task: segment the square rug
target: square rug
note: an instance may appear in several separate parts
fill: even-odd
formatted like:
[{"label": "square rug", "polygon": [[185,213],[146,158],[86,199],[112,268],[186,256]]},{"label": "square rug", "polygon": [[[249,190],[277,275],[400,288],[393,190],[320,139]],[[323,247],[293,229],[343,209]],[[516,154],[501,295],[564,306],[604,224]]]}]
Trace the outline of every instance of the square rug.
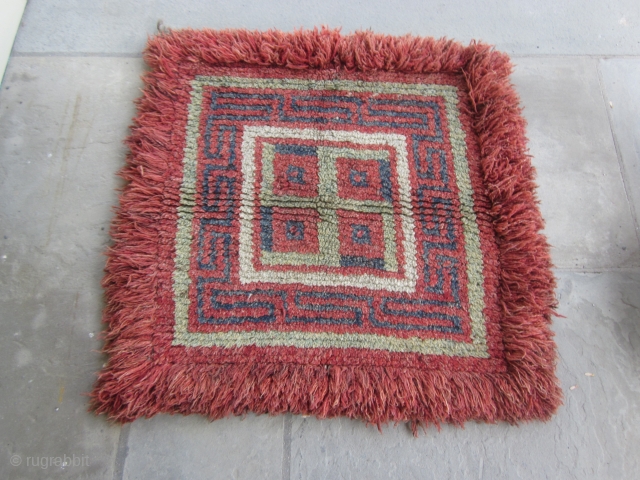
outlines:
[{"label": "square rug", "polygon": [[525,129],[518,98],[509,81],[511,67],[508,57],[479,42],[464,46],[445,39],[382,36],[367,31],[345,36],[334,30],[318,29],[293,33],[201,30],[166,31],[150,39],[144,57],[150,68],[128,142],[130,153],[121,175],[127,180],[113,224],[105,278],[108,361],[91,395],[92,409],[122,423],[158,413],[200,413],[213,419],[232,414],[289,412],[320,417],[347,416],[371,423],[410,422],[413,427],[447,422],[549,419],[562,400],[554,370],[556,354],[549,325],[555,304],[550,258],[535,195],[534,172],[527,154]]}]

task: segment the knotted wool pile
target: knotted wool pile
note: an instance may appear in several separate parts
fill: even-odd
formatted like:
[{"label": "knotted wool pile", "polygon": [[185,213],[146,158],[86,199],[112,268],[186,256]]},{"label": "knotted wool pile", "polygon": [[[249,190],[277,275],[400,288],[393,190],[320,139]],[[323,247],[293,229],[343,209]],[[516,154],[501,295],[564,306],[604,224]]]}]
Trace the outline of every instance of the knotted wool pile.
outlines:
[{"label": "knotted wool pile", "polygon": [[381,36],[367,31],[345,36],[332,29],[294,32],[169,31],[150,39],[145,55],[149,69],[128,143],[130,153],[122,175],[127,181],[112,228],[105,279],[108,362],[92,393],[92,409],[122,423],[158,413],[199,413],[214,419],[233,414],[290,412],[321,417],[346,416],[372,423],[409,422],[414,426],[446,422],[548,419],[562,401],[554,371],[556,354],[549,325],[555,303],[550,260],[534,190],[534,171],[526,152],[525,123],[509,78],[509,57],[475,41],[466,47],[444,39]]}]

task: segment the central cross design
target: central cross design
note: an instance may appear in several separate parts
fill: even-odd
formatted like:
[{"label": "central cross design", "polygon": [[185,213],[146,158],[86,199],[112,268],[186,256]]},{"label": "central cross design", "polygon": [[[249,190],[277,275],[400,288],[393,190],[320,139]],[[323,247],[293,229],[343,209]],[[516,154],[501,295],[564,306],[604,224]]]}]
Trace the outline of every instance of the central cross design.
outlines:
[{"label": "central cross design", "polygon": [[[396,225],[392,196],[390,154],[387,149],[357,148],[263,142],[262,147],[262,182],[259,193],[261,218],[261,260],[266,265],[310,265],[332,267],[363,267],[392,272],[397,271]],[[285,238],[307,247],[277,248],[277,229],[283,217],[286,227]],[[309,241],[318,243],[314,249],[303,237],[317,233],[317,238]],[[379,255],[372,254],[371,246],[376,247],[375,231],[378,233]],[[291,225],[296,225],[296,233],[290,230]]]}]

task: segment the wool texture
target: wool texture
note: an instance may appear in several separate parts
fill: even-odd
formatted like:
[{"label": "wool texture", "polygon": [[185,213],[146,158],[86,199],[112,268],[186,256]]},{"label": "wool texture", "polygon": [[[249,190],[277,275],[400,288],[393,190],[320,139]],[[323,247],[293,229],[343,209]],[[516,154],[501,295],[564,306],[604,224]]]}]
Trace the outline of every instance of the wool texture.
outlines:
[{"label": "wool texture", "polygon": [[127,181],[113,222],[103,285],[107,296],[105,348],[108,360],[91,394],[91,409],[121,423],[161,413],[199,413],[215,419],[230,415],[295,413],[323,417],[347,416],[380,426],[388,422],[409,422],[413,429],[444,423],[548,420],[563,400],[555,373],[556,351],[550,324],[556,304],[548,243],[544,237],[519,99],[508,79],[512,68],[508,56],[476,41],[467,46],[445,39],[380,35],[367,31],[349,35],[325,28],[299,31],[194,30],[166,31],[150,39],[144,56],[149,68],[129,139],[127,163],[120,175]]}]

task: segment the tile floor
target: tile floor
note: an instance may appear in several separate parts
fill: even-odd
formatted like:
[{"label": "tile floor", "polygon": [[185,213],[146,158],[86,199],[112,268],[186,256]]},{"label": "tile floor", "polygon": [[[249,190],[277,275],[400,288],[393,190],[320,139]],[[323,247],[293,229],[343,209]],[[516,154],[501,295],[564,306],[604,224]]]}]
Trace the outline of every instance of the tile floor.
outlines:
[{"label": "tile floor", "polygon": [[[479,0],[430,5],[417,0],[398,0],[391,16],[382,0],[340,2],[258,1],[79,0],[29,1],[0,91],[0,387],[0,478],[165,479],[185,478],[354,479],[389,478],[419,479],[522,478],[633,479],[640,468],[640,247],[638,223],[640,212],[640,7],[636,1],[554,2],[488,4]],[[516,67],[512,79],[522,99],[534,162],[538,170],[539,195],[556,269],[561,315],[553,324],[559,351],[558,373],[565,391],[565,404],[551,422],[514,426],[469,423],[464,430],[445,426],[415,440],[404,426],[385,428],[383,435],[357,421],[305,418],[292,416],[232,418],[210,423],[198,417],[160,416],[121,428],[87,413],[85,397],[104,359],[98,354],[102,295],[100,287],[108,227],[120,182],[113,174],[123,165],[125,139],[144,66],[139,54],[159,18],[172,27],[234,27],[291,29],[326,24],[348,31],[363,27],[394,34],[447,35],[465,42],[478,37],[511,54]],[[68,467],[33,463],[38,459],[68,455],[72,462]]]}]

